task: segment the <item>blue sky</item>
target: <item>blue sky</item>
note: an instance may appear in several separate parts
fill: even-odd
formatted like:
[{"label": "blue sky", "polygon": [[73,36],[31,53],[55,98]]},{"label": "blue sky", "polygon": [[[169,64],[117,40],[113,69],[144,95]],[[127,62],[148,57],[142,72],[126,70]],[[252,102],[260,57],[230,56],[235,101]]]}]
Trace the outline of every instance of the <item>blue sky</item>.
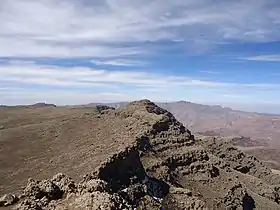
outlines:
[{"label": "blue sky", "polygon": [[0,10],[0,104],[28,104],[42,102],[61,104],[81,104],[95,102],[131,101],[146,98],[156,101],[173,101],[184,100],[207,104],[219,104],[245,110],[280,113],[280,2],[276,0],[176,0],[170,1],[150,0],[26,0],[2,0]]}]

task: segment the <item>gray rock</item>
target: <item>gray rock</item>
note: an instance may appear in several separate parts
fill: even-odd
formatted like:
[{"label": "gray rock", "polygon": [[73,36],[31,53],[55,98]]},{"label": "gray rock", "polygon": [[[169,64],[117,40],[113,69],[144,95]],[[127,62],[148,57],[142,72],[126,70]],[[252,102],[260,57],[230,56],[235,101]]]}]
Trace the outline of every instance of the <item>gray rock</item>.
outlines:
[{"label": "gray rock", "polygon": [[37,199],[42,199],[40,198],[46,197],[51,200],[61,199],[63,192],[59,187],[49,180],[36,181],[32,179],[29,179],[28,184],[25,188],[23,194],[25,197],[29,197]]},{"label": "gray rock", "polygon": [[108,192],[110,191],[110,187],[107,182],[104,181],[99,179],[90,179],[92,180],[84,181],[83,182],[79,184],[79,190],[83,192],[92,192],[96,191],[103,192]]},{"label": "gray rock", "polygon": [[63,191],[63,193],[70,193],[74,191],[75,191],[76,187],[76,186],[73,180],[68,176],[64,174],[60,173],[56,175],[52,178],[51,182],[52,181],[56,186],[58,186],[61,191]]},{"label": "gray rock", "polygon": [[227,192],[224,197],[220,198],[218,205],[224,205],[226,209],[233,209],[242,208],[242,200],[245,195],[247,195],[246,188],[239,183],[235,183]]},{"label": "gray rock", "polygon": [[0,198],[0,207],[13,205],[15,203],[20,199],[15,195],[11,194],[6,194]]},{"label": "gray rock", "polygon": [[24,200],[17,205],[16,208],[18,210],[38,210],[43,208],[42,203],[41,205],[40,200],[28,199],[26,199]]}]

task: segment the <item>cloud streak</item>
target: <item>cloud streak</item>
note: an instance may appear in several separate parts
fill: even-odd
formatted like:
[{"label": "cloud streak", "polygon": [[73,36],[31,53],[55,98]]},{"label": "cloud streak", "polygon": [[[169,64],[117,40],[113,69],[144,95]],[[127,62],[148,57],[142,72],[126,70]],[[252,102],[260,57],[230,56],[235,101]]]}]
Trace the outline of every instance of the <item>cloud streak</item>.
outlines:
[{"label": "cloud streak", "polygon": [[1,84],[15,83],[16,84],[39,85],[44,85],[48,87],[68,87],[77,88],[82,87],[86,88],[103,87],[116,88],[114,87],[128,86],[133,89],[138,87],[147,88],[181,88],[193,86],[194,87],[217,88],[248,88],[271,89],[280,88],[280,84],[252,83],[229,83],[207,80],[203,80],[186,76],[176,76],[157,73],[153,73],[146,71],[113,70],[100,69],[96,69],[85,67],[63,67],[43,65],[25,63],[24,65],[18,65],[22,63],[13,62],[6,65],[0,65],[0,80]]},{"label": "cloud streak", "polygon": [[202,80],[185,76],[179,76],[151,73],[147,71],[137,71],[119,70],[111,71],[104,69],[95,69],[84,67],[63,67],[32,64],[28,64],[28,62],[23,65],[19,62],[14,62],[4,65],[0,65],[0,104],[16,105],[17,104],[32,104],[38,102],[54,103],[60,105],[85,104],[95,102],[113,102],[138,100],[144,98],[160,102],[186,100],[198,103],[207,104],[216,104],[227,105],[236,103],[243,104],[259,104],[270,101],[275,101],[273,97],[279,93],[280,85],[278,84],[243,83],[239,84],[235,83],[227,83],[208,80]]},{"label": "cloud streak", "polygon": [[175,42],[179,40],[184,43],[184,47],[190,51],[199,50],[204,50],[212,46],[237,40],[261,42],[272,41],[280,38],[279,26],[280,8],[272,4],[275,1],[256,0],[218,1],[214,5],[212,1],[204,0],[199,1],[193,0],[186,1],[182,0],[171,1],[163,3],[159,0],[133,0],[106,1],[68,0],[57,1],[51,0],[25,1],[17,0],[10,1],[3,0],[1,7],[0,20],[0,56],[21,57],[117,57],[133,55],[145,55],[151,53],[157,53],[158,48],[142,45],[147,42],[154,43],[162,41]]},{"label": "cloud streak", "polygon": [[182,86],[201,86],[210,87],[223,85],[223,83],[218,83],[210,81],[205,81],[189,78],[184,76],[178,77],[145,72],[146,71],[127,71],[121,70],[111,71],[103,69],[93,69],[85,67],[74,67],[70,68],[53,66],[29,65],[4,65],[0,66],[0,82],[12,82],[36,85],[59,86],[86,87],[103,86],[126,85],[149,87],[159,87]]},{"label": "cloud streak", "polygon": [[97,65],[106,66],[129,66],[127,67],[136,66],[143,66],[147,65],[147,62],[140,61],[129,59],[117,59],[115,60],[91,60],[91,62]]},{"label": "cloud streak", "polygon": [[241,59],[243,59],[251,61],[267,61],[265,62],[269,61],[280,62],[280,54],[275,54],[273,55],[262,55],[247,57]]}]

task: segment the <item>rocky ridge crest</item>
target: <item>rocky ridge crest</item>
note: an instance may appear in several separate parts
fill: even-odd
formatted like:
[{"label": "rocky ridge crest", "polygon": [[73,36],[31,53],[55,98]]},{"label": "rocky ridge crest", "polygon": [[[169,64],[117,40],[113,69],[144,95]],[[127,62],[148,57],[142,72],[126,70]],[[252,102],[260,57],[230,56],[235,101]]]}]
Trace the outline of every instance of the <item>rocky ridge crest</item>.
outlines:
[{"label": "rocky ridge crest", "polygon": [[280,176],[274,174],[259,161],[255,158],[245,154],[228,144],[213,139],[205,141],[197,139],[179,122],[170,113],[147,100],[136,102],[132,102],[124,108],[119,110],[107,109],[102,109],[100,117],[114,117],[133,122],[131,130],[134,134],[134,139],[126,142],[106,159],[93,171],[85,175],[80,182],[76,182],[64,174],[58,174],[48,180],[36,180],[30,179],[20,195],[5,195],[0,200],[0,205],[22,210],[29,209],[134,209],[247,209],[280,209]]}]

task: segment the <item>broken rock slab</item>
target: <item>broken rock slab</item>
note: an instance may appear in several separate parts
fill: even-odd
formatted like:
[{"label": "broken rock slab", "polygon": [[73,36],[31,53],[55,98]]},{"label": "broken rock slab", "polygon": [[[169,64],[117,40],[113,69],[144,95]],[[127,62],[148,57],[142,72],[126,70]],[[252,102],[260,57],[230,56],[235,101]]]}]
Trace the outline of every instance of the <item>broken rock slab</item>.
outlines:
[{"label": "broken rock slab", "polygon": [[16,203],[19,199],[16,195],[10,194],[6,194],[0,198],[0,207],[3,207],[12,205]]}]

